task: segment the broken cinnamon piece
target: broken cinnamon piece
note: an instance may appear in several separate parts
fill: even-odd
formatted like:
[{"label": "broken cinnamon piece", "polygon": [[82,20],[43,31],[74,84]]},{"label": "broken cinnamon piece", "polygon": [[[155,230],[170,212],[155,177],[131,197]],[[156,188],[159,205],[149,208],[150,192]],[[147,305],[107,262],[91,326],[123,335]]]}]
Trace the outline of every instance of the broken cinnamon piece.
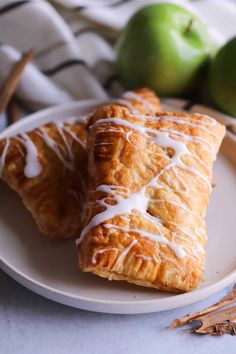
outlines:
[{"label": "broken cinnamon piece", "polygon": [[232,307],[226,308],[220,311],[209,313],[205,315],[195,318],[195,320],[200,321],[201,325],[198,329],[197,328],[198,333],[204,333],[205,330],[210,327],[224,323],[226,321],[234,321],[236,318],[236,305]]},{"label": "broken cinnamon piece", "polygon": [[36,50],[32,49],[22,55],[22,57],[15,65],[7,78],[4,83],[0,94],[0,113],[4,111],[7,108],[8,104],[12,97],[16,89],[20,79],[22,73],[26,65],[32,60],[35,51]]},{"label": "broken cinnamon piece", "polygon": [[203,331],[199,329],[193,329],[193,332],[202,334],[221,335],[228,334],[234,336],[232,335],[236,335],[236,322],[233,322],[229,321],[227,322],[221,323],[207,328]]},{"label": "broken cinnamon piece", "polygon": [[201,311],[191,315],[188,315],[180,319],[176,319],[172,322],[168,328],[177,328],[182,326],[199,317],[214,311],[230,304],[236,301],[236,285],[235,283],[231,292],[220,300],[220,301],[205,309]]}]

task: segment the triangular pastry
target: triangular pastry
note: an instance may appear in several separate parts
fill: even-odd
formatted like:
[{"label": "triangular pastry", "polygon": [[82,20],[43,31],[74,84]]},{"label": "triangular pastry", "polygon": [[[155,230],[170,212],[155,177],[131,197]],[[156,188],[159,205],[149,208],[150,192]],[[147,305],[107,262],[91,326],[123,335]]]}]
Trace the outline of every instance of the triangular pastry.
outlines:
[{"label": "triangular pastry", "polygon": [[83,124],[79,122],[61,122],[49,123],[27,133],[22,133],[17,135],[0,141],[0,170],[1,178],[15,191],[20,195],[25,205],[33,216],[41,232],[55,239],[63,238],[67,238],[78,234],[81,226],[81,215],[83,206],[84,192],[84,173],[86,173],[86,162],[87,164],[86,145],[87,133]]}]

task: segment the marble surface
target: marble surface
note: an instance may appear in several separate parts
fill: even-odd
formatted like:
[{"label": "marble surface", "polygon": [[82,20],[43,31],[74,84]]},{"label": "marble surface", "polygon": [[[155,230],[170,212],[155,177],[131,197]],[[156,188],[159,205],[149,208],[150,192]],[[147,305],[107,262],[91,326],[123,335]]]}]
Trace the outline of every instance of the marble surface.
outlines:
[{"label": "marble surface", "polygon": [[123,353],[140,354],[168,354],[172,353],[181,354],[190,354],[192,350],[196,354],[220,354],[224,353],[231,354],[236,354],[236,338],[231,336],[215,337],[190,334],[186,329],[168,330],[164,328],[175,318],[199,310],[213,303],[229,291],[230,287],[203,301],[180,309],[158,313],[139,315],[110,315],[94,313],[75,309],[58,304],[43,298],[22,287],[0,270],[0,354],[79,354],[119,354]]}]

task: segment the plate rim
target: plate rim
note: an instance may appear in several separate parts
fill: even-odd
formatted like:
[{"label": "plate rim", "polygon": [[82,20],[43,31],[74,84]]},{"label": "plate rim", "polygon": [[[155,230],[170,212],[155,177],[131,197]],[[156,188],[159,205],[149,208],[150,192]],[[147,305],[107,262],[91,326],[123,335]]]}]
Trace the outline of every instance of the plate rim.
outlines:
[{"label": "plate rim", "polygon": [[[212,295],[221,290],[235,281],[236,281],[236,269],[231,271],[227,276],[223,276],[222,279],[202,289],[198,289],[187,293],[173,295],[168,298],[140,300],[127,300],[123,301],[113,300],[94,299],[82,296],[76,296],[67,292],[62,291],[42,283],[30,277],[17,269],[6,261],[0,258],[0,268],[8,274],[12,278],[25,287],[39,295],[51,300],[74,308],[96,312],[100,312],[114,314],[137,314],[159,312],[179,308],[202,300],[207,297]],[[141,305],[145,305],[145,309],[141,309]],[[140,310],[136,310],[138,306]],[[175,303],[177,299],[178,304]]]},{"label": "plate rim", "polygon": [[[236,268],[232,270],[219,280],[205,287],[187,293],[172,295],[166,298],[139,300],[116,300],[96,299],[78,295],[74,295],[65,291],[59,290],[33,278],[11,265],[11,263],[2,257],[0,259],[0,268],[4,271],[11,277],[19,283],[30,290],[44,297],[62,304],[81,309],[98,312],[118,314],[136,314],[165,311],[188,305],[201,300],[213,294],[236,281]],[[49,108],[36,112],[6,128],[0,135],[0,139],[6,136],[16,129],[24,128],[33,121],[38,119],[43,120],[44,117],[70,110],[76,109],[77,107],[94,105],[104,103],[104,100],[92,99],[88,99]],[[211,110],[213,114],[215,113],[220,114],[224,122],[235,121],[235,119],[225,115],[206,106],[202,105],[197,105],[203,109]],[[176,99],[163,99],[164,103],[173,105],[173,101],[180,103],[184,106],[187,101]],[[236,143],[236,137],[231,133],[227,131],[227,137]],[[53,119],[49,117],[49,122]]]}]

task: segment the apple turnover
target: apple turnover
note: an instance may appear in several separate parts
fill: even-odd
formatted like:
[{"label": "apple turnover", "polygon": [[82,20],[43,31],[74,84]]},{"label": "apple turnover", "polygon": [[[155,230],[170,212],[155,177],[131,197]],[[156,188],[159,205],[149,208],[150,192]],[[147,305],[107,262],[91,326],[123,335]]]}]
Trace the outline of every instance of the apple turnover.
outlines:
[{"label": "apple turnover", "polygon": [[211,190],[212,166],[225,133],[225,128],[211,117],[200,114],[194,114],[162,112],[149,114],[137,112],[131,107],[112,104],[99,108],[89,119],[90,130],[88,141],[89,156],[88,169],[89,177],[88,196],[83,229],[77,243],[79,250],[79,263],[82,271],[90,272],[109,279],[123,280],[143,286],[177,292],[190,291],[197,287],[203,276],[205,261],[206,234],[205,215]]},{"label": "apple turnover", "polygon": [[20,195],[26,207],[32,214],[41,232],[55,239],[67,238],[79,233],[81,225],[81,218],[85,190],[84,185],[84,176],[87,162],[86,147],[87,131],[82,123],[68,120],[67,122],[59,122],[49,123],[31,131],[7,138],[0,141],[0,174],[2,179],[15,191]]}]

